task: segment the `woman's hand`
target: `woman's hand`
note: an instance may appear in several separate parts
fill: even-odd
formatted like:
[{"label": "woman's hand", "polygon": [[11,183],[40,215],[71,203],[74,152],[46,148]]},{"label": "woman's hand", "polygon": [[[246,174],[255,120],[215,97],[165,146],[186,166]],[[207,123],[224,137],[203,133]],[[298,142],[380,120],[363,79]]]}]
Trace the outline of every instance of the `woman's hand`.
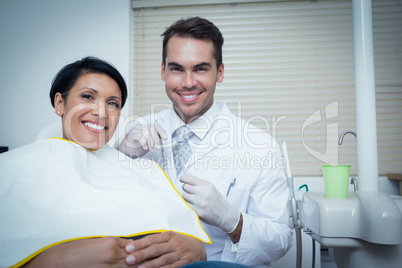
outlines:
[{"label": "woman's hand", "polygon": [[169,231],[158,234],[152,234],[138,240],[132,241],[126,246],[126,250],[129,255],[126,258],[128,264],[133,264],[148,268],[161,267],[168,268],[179,267],[186,264],[194,262],[206,260],[206,255],[203,244],[194,238]]},{"label": "woman's hand", "polygon": [[127,254],[125,250],[126,246],[133,240],[113,237],[105,237],[103,238],[83,239],[60,244],[52,247],[46,250],[37,256],[25,265],[23,266],[24,268],[49,267],[91,267],[95,268],[100,267],[129,267],[126,262]]},{"label": "woman's hand", "polygon": [[46,250],[40,254],[23,266],[24,268],[61,267],[87,267],[91,268],[132,267],[145,267],[149,268],[158,267],[178,267],[189,263],[206,260],[206,254],[202,243],[194,238],[169,231],[162,233],[149,235],[143,238],[133,241],[128,239],[113,237],[109,237],[78,240],[57,245]]}]

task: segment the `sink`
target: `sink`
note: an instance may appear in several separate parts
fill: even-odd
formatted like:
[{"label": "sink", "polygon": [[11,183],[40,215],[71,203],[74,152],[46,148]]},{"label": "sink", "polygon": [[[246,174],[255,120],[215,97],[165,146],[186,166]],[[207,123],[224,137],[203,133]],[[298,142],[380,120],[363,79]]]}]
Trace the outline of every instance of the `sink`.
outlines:
[{"label": "sink", "polygon": [[308,230],[313,238],[319,242],[324,246],[331,247],[331,246],[342,247],[354,247],[355,242],[349,238],[357,238],[360,224],[360,218],[359,205],[357,199],[353,197],[349,197],[345,199],[329,199],[325,198],[325,194],[310,192],[305,193],[299,206],[299,216],[302,228]]},{"label": "sink", "polygon": [[309,233],[312,237],[322,245],[328,247],[331,256],[340,268],[345,267],[402,267],[402,196],[390,196],[380,192],[366,192],[356,191],[353,195],[349,195],[348,198],[340,199],[333,199],[325,198],[325,194],[310,192],[304,193],[302,200],[299,205],[299,213],[300,223],[303,229]]},{"label": "sink", "polygon": [[[344,238],[357,238],[372,243],[388,245],[395,245],[402,244],[402,217],[401,213],[402,203],[402,198],[392,197],[380,192],[363,192],[357,191],[355,194],[344,199],[333,199],[325,198],[325,194],[309,192],[305,193],[299,207],[299,215],[302,227],[311,231],[313,238],[327,246],[351,246],[356,244]],[[343,238],[340,240],[327,238]]]}]

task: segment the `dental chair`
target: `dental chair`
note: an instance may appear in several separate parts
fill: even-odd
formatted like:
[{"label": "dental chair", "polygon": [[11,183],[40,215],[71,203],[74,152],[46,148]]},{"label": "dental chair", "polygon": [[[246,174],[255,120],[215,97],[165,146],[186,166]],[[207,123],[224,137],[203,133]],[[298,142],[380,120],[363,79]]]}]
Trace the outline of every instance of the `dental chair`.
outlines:
[{"label": "dental chair", "polygon": [[44,140],[44,139],[56,137],[62,138],[63,136],[62,131],[62,127],[61,122],[57,122],[59,123],[52,124],[47,126],[39,132],[38,137],[37,135],[36,141]]}]

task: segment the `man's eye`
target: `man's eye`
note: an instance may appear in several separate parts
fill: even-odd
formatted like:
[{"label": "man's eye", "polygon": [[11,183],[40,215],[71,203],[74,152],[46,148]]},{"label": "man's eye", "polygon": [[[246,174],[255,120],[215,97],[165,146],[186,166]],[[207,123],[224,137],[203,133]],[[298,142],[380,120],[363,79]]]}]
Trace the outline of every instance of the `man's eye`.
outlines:
[{"label": "man's eye", "polygon": [[172,66],[171,71],[176,72],[178,72],[182,70],[178,67],[173,67]]}]

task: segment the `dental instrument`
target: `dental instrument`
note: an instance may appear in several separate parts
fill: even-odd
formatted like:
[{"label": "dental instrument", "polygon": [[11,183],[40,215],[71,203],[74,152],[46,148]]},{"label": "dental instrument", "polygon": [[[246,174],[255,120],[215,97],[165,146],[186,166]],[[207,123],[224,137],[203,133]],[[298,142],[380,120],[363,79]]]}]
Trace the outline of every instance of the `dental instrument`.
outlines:
[{"label": "dental instrument", "polygon": [[292,176],[290,167],[288,154],[287,149],[286,142],[282,142],[283,153],[284,157],[286,166],[286,171],[287,181],[290,193],[291,210],[293,222],[292,223],[295,230],[296,236],[297,251],[296,260],[296,268],[301,268],[302,259],[302,255],[301,232],[301,227],[299,223],[298,211],[297,204],[293,188],[293,176]]},{"label": "dental instrument", "polygon": [[234,179],[230,184],[228,188],[228,190],[226,196],[227,198],[229,194],[232,187],[234,187],[236,182],[236,178],[234,178]]}]

